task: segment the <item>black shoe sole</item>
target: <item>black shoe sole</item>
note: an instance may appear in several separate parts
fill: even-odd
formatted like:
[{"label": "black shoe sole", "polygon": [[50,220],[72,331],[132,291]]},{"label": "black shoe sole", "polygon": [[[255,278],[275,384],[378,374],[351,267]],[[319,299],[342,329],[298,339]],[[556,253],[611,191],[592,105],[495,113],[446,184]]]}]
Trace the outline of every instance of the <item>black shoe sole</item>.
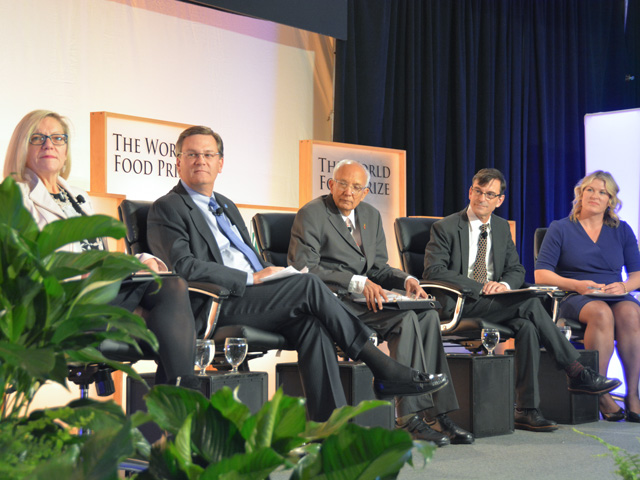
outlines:
[{"label": "black shoe sole", "polygon": [[568,387],[568,391],[572,392],[573,393],[579,393],[593,395],[603,395],[610,392],[614,390],[619,386],[621,385],[621,382],[618,382],[618,383],[611,387],[603,390],[597,391]]},{"label": "black shoe sole", "polygon": [[554,431],[558,429],[558,425],[548,426],[542,426],[538,427],[527,424],[524,424],[514,423],[514,427],[517,429],[530,431],[537,432],[550,432]]}]

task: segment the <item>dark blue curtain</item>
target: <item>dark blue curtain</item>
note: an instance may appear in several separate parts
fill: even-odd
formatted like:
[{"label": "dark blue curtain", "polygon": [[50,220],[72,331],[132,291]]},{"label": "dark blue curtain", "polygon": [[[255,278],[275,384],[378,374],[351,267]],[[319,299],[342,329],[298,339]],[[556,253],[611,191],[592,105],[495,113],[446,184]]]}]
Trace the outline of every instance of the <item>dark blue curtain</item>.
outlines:
[{"label": "dark blue curtain", "polygon": [[337,42],[334,141],[407,150],[407,211],[409,215],[448,215],[465,207],[472,176],[480,167],[500,168],[507,180],[507,198],[497,214],[517,221],[517,244],[529,281],[533,280],[532,248],[533,230],[569,213],[575,182],[584,175],[584,117],[586,113],[639,107],[637,82],[624,80],[638,65],[638,0],[630,0],[625,36],[625,0],[349,0],[348,40]]}]

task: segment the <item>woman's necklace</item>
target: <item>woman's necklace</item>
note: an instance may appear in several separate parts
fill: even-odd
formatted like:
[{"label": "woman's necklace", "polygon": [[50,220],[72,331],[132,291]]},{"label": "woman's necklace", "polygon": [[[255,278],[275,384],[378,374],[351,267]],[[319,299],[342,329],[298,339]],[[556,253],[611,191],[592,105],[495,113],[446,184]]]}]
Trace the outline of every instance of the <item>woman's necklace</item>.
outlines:
[{"label": "woman's necklace", "polygon": [[67,203],[68,198],[64,189],[59,189],[59,193],[50,193],[50,194],[56,203],[57,203],[62,207],[64,207]]}]

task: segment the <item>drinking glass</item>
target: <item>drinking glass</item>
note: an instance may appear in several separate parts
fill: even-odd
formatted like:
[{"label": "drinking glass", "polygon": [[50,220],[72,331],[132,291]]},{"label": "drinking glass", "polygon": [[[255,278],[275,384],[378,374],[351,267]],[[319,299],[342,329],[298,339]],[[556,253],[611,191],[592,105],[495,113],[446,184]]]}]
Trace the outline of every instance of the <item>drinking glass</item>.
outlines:
[{"label": "drinking glass", "polygon": [[560,330],[567,339],[569,341],[571,341],[571,337],[572,333],[571,327],[567,325],[563,326],[560,326],[559,328]]},{"label": "drinking glass", "polygon": [[238,366],[242,363],[246,356],[248,348],[247,342],[245,338],[240,338],[230,337],[225,339],[225,356],[229,364],[233,366],[231,373],[238,373]]},{"label": "drinking glass", "polygon": [[499,342],[500,338],[500,332],[496,329],[490,328],[486,328],[481,330],[481,336],[482,344],[486,350],[489,355],[493,355],[493,351],[497,346]]},{"label": "drinking glass", "polygon": [[208,340],[200,339],[196,339],[196,352],[195,365],[200,369],[199,376],[206,376],[206,370],[213,360],[215,353],[215,345],[213,340],[207,339]]}]

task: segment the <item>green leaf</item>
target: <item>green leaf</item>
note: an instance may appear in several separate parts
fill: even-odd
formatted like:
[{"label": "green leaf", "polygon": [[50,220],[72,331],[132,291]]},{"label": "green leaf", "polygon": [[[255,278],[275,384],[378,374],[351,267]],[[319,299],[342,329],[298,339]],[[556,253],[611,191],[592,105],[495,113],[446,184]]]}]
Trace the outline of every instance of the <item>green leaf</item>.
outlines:
[{"label": "green leaf", "polygon": [[205,410],[209,405],[209,401],[199,392],[174,386],[164,385],[156,385],[148,392],[145,397],[148,412],[161,429],[167,430],[175,435],[191,413],[200,410]]},{"label": "green leaf", "polygon": [[104,215],[93,215],[86,217],[73,217],[63,220],[55,221],[44,226],[38,238],[37,242],[42,256],[46,256],[61,247],[66,245],[84,240],[102,237],[123,238],[126,233],[126,229],[122,223],[111,217]]},{"label": "green leaf", "polygon": [[[407,432],[400,430],[389,430],[381,428],[364,428],[354,424],[346,424],[339,433],[326,438],[317,456],[308,460],[304,458],[295,466],[296,473],[295,478],[304,479],[310,478],[327,479],[361,480],[383,478],[395,478],[402,467],[410,459],[414,443]],[[431,453],[436,449],[433,445],[430,452],[422,446],[421,453]]]},{"label": "green leaf", "polygon": [[352,419],[364,412],[383,406],[390,405],[388,401],[374,400],[361,401],[357,406],[345,406],[335,410],[327,421],[322,423],[318,423],[310,422],[304,434],[304,436],[312,440],[316,440],[324,438],[335,433],[345,426]]},{"label": "green leaf", "polygon": [[26,348],[22,346],[2,341],[0,341],[0,357],[5,363],[25,370],[30,376],[38,378],[44,378],[53,370],[55,363],[55,352],[50,348]]},{"label": "green leaf", "polygon": [[263,448],[254,452],[243,454],[239,454],[232,457],[209,465],[200,478],[200,480],[259,480],[267,478],[274,471],[284,463],[282,457],[269,448]]}]

